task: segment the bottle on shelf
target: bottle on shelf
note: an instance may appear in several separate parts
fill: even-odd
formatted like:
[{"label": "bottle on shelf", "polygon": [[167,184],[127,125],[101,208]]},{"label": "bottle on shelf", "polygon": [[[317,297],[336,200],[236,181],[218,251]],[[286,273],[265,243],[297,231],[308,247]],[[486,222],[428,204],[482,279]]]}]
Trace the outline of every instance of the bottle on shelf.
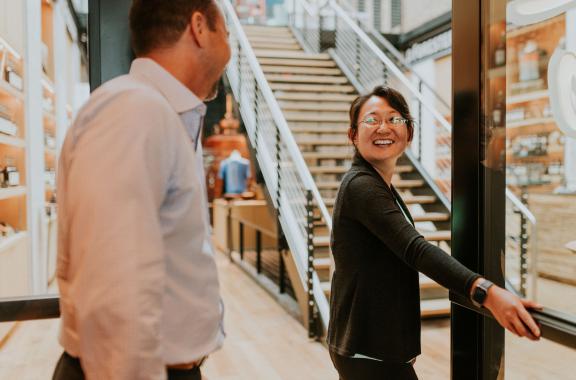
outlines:
[{"label": "bottle on shelf", "polygon": [[14,160],[6,157],[6,163],[2,171],[2,187],[11,187],[20,185],[20,174],[17,168],[14,164]]},{"label": "bottle on shelf", "polygon": [[499,39],[494,52],[494,63],[495,67],[500,67],[505,65],[506,61],[506,34],[504,30],[502,30],[499,36]]},{"label": "bottle on shelf", "polygon": [[527,40],[523,47],[519,52],[519,58],[518,56],[519,66],[519,78],[520,82],[536,80],[540,78],[539,61],[539,49],[537,43],[533,40],[529,39],[531,40]]},{"label": "bottle on shelf", "polygon": [[500,127],[504,126],[504,122],[505,104],[504,94],[503,90],[498,90],[494,106],[492,112],[492,121],[494,127]]}]

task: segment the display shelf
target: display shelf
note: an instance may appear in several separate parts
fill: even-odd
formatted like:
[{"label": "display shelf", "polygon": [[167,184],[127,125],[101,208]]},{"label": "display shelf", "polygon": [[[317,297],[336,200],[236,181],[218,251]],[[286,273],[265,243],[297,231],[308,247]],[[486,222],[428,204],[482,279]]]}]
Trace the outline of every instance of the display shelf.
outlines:
[{"label": "display shelf", "polygon": [[519,135],[524,135],[543,134],[550,133],[554,131],[558,130],[554,123],[546,123],[544,124],[535,124],[521,125],[516,127],[510,128],[511,127],[506,128],[506,135],[508,139],[513,138]]},{"label": "display shelf", "polygon": [[507,32],[507,38],[512,39],[522,37],[528,33],[541,31],[543,29],[548,28],[559,22],[563,20],[564,16],[560,15],[550,19],[546,21],[533,24],[526,26],[518,27],[514,27],[510,28]]},{"label": "display shelf", "polygon": [[14,186],[16,187],[0,188],[0,200],[3,200],[12,198],[26,195],[27,191],[26,187],[24,186]]},{"label": "display shelf", "polygon": [[550,117],[546,117],[548,118],[535,118],[517,121],[511,122],[507,122],[506,125],[507,128],[520,128],[529,126],[536,125],[550,124],[555,122],[554,118]]},{"label": "display shelf", "polygon": [[540,163],[548,163],[556,161],[561,161],[564,157],[564,152],[560,150],[558,151],[550,152],[545,155],[539,156],[516,157],[511,154],[513,153],[507,153],[506,158],[508,164],[517,164]]},{"label": "display shelf", "polygon": [[522,94],[514,95],[509,95],[506,100],[506,104],[514,104],[528,102],[541,99],[547,98],[549,97],[549,93],[547,89],[543,89]]},{"label": "display shelf", "polygon": [[12,147],[21,148],[25,148],[26,144],[25,140],[0,133],[0,146],[3,145],[7,145]]},{"label": "display shelf", "polygon": [[19,242],[27,237],[27,232],[25,231],[20,231],[9,237],[1,238],[0,239],[0,254],[8,249],[12,248],[14,246]]}]

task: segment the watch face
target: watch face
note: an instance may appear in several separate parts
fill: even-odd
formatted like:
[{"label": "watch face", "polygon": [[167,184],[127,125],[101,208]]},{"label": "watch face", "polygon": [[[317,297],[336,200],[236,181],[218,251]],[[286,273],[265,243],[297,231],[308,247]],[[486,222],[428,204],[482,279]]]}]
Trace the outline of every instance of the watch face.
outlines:
[{"label": "watch face", "polygon": [[474,291],[473,296],[474,301],[480,304],[483,304],[485,300],[486,296],[486,290],[482,288],[479,286],[477,286]]}]

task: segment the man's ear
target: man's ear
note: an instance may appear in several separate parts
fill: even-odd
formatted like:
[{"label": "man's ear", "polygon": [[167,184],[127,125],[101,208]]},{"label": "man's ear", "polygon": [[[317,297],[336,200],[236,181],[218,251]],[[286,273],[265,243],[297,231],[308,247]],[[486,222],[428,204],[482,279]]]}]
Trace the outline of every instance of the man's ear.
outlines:
[{"label": "man's ear", "polygon": [[190,19],[190,27],[189,32],[193,40],[198,47],[203,48],[207,45],[208,41],[208,26],[206,17],[203,13],[199,12],[193,12]]}]

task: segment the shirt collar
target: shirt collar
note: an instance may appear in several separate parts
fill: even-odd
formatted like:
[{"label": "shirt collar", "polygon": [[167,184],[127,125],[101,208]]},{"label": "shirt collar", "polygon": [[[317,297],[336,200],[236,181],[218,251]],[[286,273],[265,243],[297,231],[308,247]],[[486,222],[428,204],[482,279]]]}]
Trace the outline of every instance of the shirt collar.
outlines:
[{"label": "shirt collar", "polygon": [[206,111],[206,105],[191,91],[180,82],[174,76],[153,60],[149,58],[136,58],[131,65],[130,74],[144,78],[160,92],[161,92],[176,112],[180,114],[193,110],[199,113],[203,116]]}]

